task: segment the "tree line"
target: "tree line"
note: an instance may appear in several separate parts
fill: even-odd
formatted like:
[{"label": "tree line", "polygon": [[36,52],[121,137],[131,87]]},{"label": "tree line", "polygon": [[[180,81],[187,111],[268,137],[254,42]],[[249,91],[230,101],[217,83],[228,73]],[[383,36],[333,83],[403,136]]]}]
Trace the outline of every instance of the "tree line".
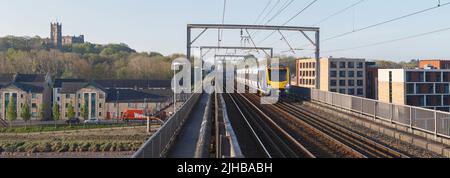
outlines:
[{"label": "tree line", "polygon": [[183,55],[179,54],[175,54],[168,56],[163,56],[162,54],[153,52],[148,53],[146,52],[139,53],[125,44],[110,44],[104,45],[88,43],[69,45],[65,46],[61,49],[53,49],[48,45],[48,41],[39,37],[28,38],[8,36],[0,39],[0,69],[1,73],[18,73],[33,74],[37,73],[42,74],[49,73],[56,78],[83,78],[91,80],[96,79],[170,79],[172,75],[170,67],[171,63],[174,59]]}]

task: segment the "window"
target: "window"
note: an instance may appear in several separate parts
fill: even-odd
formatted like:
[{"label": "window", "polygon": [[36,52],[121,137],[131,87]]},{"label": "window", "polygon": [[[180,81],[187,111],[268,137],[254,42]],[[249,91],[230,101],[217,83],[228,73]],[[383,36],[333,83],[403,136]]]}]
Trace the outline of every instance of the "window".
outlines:
[{"label": "window", "polygon": [[355,81],[353,80],[348,80],[348,86],[355,86]]},{"label": "window", "polygon": [[36,112],[32,112],[31,115],[34,119],[35,118],[37,117],[37,113]]},{"label": "window", "polygon": [[341,62],[340,61],[339,66],[341,69],[346,68],[346,62]]},{"label": "window", "polygon": [[407,84],[407,94],[414,94],[414,90],[415,86],[414,84]]},{"label": "window", "polygon": [[363,80],[357,80],[357,86],[364,86]]},{"label": "window", "polygon": [[66,103],[65,106],[67,109],[69,107],[69,103]]},{"label": "window", "polygon": [[97,114],[101,117],[102,116],[102,112],[99,112],[99,114]]},{"label": "window", "polygon": [[330,82],[330,86],[337,86],[337,81],[335,80],[331,80]]},{"label": "window", "polygon": [[357,77],[363,77],[364,73],[363,75],[363,71],[357,71]]},{"label": "window", "polygon": [[99,103],[99,108],[102,108],[102,103]]},{"label": "window", "polygon": [[364,68],[363,62],[358,62],[357,64],[357,68],[361,69]]},{"label": "window", "polygon": [[99,95],[99,99],[102,99],[106,96],[104,94],[100,93]]},{"label": "window", "polygon": [[37,108],[37,104],[36,103],[32,103],[32,107],[33,109]]},{"label": "window", "polygon": [[36,99],[37,98],[37,94],[36,93],[32,93],[32,99]]},{"label": "window", "polygon": [[60,97],[58,95],[57,100],[59,103],[60,101]]},{"label": "window", "polygon": [[346,89],[340,89],[339,92],[340,93],[342,94],[346,94]]},{"label": "window", "polygon": [[364,90],[362,88],[358,88],[357,91],[357,95],[364,95]]},{"label": "window", "polygon": [[78,103],[78,108],[81,108],[81,103]]},{"label": "window", "polygon": [[70,99],[70,94],[66,94],[65,97],[66,95],[66,99]]},{"label": "window", "polygon": [[330,77],[337,77],[337,71],[330,71]]},{"label": "window", "polygon": [[337,63],[335,62],[330,62],[330,68],[335,69],[337,68]]},{"label": "window", "polygon": [[449,106],[450,104],[450,96],[448,95],[444,95],[443,98],[443,102],[445,103],[442,103],[446,106]]},{"label": "window", "polygon": [[22,93],[20,96],[23,100],[24,97]]},{"label": "window", "polygon": [[354,68],[355,67],[355,63],[353,62],[348,62],[348,68]]},{"label": "window", "polygon": [[348,77],[351,78],[355,77],[355,72],[353,71],[349,71],[348,73]]},{"label": "window", "polygon": [[81,94],[78,94],[78,99],[81,99]]},{"label": "window", "polygon": [[393,78],[392,71],[389,71],[389,103],[392,103],[393,101],[393,92],[392,94],[393,90],[393,86],[392,84]]},{"label": "window", "polygon": [[339,75],[341,78],[345,78],[346,76],[346,71],[341,71],[340,70]]},{"label": "window", "polygon": [[348,94],[351,95],[355,95],[355,91],[352,87],[351,89],[348,89]]},{"label": "window", "polygon": [[346,86],[346,80],[340,80],[339,83],[340,86]]}]

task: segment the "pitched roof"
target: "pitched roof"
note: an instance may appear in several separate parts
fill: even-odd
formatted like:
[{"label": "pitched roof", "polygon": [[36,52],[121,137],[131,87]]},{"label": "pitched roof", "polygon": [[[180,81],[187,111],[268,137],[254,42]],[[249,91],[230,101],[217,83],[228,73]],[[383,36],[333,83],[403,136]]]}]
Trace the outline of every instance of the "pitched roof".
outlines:
[{"label": "pitched roof", "polygon": [[171,80],[95,80],[94,82],[106,88],[120,88],[125,89],[146,88],[144,89],[153,88],[171,88]]},{"label": "pitched roof", "polygon": [[30,83],[45,82],[46,80],[46,74],[17,74],[15,77],[14,83],[15,82],[26,82]]},{"label": "pitched roof", "polygon": [[71,94],[75,93],[79,90],[86,87],[92,86],[101,90],[105,92],[106,94],[107,90],[105,88],[101,86],[94,82],[71,82],[69,83],[65,82],[67,83],[62,83],[62,85],[60,93],[63,94]]},{"label": "pitched roof", "polygon": [[4,74],[0,74],[0,83],[4,84],[7,83],[14,83],[12,82],[21,83],[42,83],[46,81],[46,74],[15,74],[8,73]]},{"label": "pitched roof", "polygon": [[60,93],[63,94],[70,94],[75,93],[79,90],[87,85],[89,83],[83,82],[74,82],[72,83],[62,83],[61,89]]},{"label": "pitched roof", "polygon": [[78,83],[87,82],[87,80],[85,79],[55,79],[53,87],[56,88],[62,88],[62,84],[65,83]]},{"label": "pitched roof", "polygon": [[145,102],[143,101],[150,102],[162,102],[166,100],[166,97],[154,94],[144,92],[130,89],[108,89],[107,92],[107,97],[106,102]]},{"label": "pitched roof", "polygon": [[8,84],[14,81],[15,74],[0,74],[0,83],[3,84]]},{"label": "pitched roof", "polygon": [[11,86],[16,87],[21,90],[25,92],[40,93],[42,93],[44,91],[44,87],[37,85],[28,84],[22,83],[11,83],[1,88],[6,88]]}]

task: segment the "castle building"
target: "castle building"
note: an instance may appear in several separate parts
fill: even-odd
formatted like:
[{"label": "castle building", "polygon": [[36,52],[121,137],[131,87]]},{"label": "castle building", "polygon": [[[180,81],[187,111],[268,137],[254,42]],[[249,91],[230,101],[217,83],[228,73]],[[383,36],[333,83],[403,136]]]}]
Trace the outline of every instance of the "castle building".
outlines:
[{"label": "castle building", "polygon": [[60,49],[64,46],[68,45],[84,43],[84,35],[76,36],[62,36],[62,24],[57,22],[58,23],[51,23],[51,30],[50,39],[51,43],[55,49],[56,48]]}]

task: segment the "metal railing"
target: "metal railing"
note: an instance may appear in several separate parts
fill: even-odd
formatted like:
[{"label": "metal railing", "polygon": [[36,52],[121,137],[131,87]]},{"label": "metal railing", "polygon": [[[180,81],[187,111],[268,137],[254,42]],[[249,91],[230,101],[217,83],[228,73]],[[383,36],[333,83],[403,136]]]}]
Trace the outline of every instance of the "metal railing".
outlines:
[{"label": "metal railing", "polygon": [[388,103],[382,102],[375,100],[365,98],[318,90],[316,89],[311,89],[310,98],[313,101],[317,101],[329,105],[354,112],[371,117],[400,125],[425,132],[433,135],[448,138],[450,138],[450,113],[441,111],[427,109],[418,107]]},{"label": "metal railing", "polygon": [[244,158],[235,133],[228,117],[228,110],[222,95],[215,93],[215,109],[216,107],[215,115],[215,128],[216,134],[215,132],[216,139],[215,137],[216,149],[216,158]]},{"label": "metal railing", "polygon": [[192,93],[189,98],[179,109],[176,113],[170,117],[167,121],[157,132],[152,135],[150,139],[146,141],[142,147],[131,157],[133,158],[158,158],[165,157],[168,150],[172,144],[189,115],[189,114],[200,98],[202,94],[200,93]]}]

